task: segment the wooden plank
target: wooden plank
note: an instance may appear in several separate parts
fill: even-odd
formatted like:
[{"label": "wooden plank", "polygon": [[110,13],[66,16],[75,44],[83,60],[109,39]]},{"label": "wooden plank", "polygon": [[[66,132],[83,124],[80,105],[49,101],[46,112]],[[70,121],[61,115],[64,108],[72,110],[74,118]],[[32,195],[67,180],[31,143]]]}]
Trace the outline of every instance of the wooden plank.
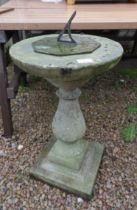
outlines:
[{"label": "wooden plank", "polygon": [[14,7],[15,10],[0,15],[0,30],[57,30],[62,28],[69,18],[75,9],[78,12],[73,22],[72,27],[74,29],[137,29],[137,4],[131,3],[132,4],[127,3],[119,4],[84,4],[68,5],[64,2],[58,3],[57,4],[53,3],[43,3],[39,0],[11,0],[6,5],[1,7]]},{"label": "wooden plank", "polygon": [[9,12],[14,10],[14,8],[0,8],[0,15],[4,13]]},{"label": "wooden plank", "polygon": [[7,94],[9,99],[14,99],[16,96],[18,90],[19,84],[21,77],[21,70],[19,70],[15,65],[14,67],[14,73],[12,78],[10,82],[9,83],[7,90]]},{"label": "wooden plank", "polygon": [[5,43],[7,40],[6,33],[4,31],[0,31],[0,43]]},{"label": "wooden plank", "polygon": [[3,46],[4,45],[0,44],[0,102],[2,114],[3,123],[4,131],[4,136],[7,137],[11,137],[13,132],[12,118],[11,113],[10,101],[7,96],[7,77],[6,66],[4,62],[4,51]]}]

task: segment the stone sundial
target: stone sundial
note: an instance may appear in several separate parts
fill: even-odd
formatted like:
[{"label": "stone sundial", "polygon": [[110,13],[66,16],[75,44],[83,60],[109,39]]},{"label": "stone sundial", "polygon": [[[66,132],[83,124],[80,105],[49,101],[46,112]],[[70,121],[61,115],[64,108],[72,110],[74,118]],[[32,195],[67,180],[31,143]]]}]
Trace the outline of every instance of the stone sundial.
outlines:
[{"label": "stone sundial", "polygon": [[[38,159],[34,165],[30,170],[30,174],[45,182],[87,198],[91,197],[92,190],[94,185],[104,149],[104,146],[94,141],[86,141],[84,135],[85,135],[86,127],[85,120],[81,111],[78,99],[81,93],[79,88],[95,76],[103,73],[113,68],[120,60],[123,53],[123,49],[119,43],[103,37],[81,34],[70,34],[70,24],[75,14],[74,13],[59,36],[58,34],[45,35],[27,39],[13,45],[10,50],[10,54],[15,64],[25,72],[44,78],[59,89],[55,92],[59,98],[59,104],[52,123],[52,136],[49,141],[49,145],[46,145]],[[63,33],[67,30],[69,35]],[[45,107],[46,110],[49,107]]]}]

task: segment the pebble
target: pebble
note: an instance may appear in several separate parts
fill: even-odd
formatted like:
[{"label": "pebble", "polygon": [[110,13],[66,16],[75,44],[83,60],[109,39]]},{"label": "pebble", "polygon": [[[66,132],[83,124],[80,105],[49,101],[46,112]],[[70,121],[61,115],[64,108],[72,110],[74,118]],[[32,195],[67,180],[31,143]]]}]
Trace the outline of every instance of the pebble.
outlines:
[{"label": "pebble", "polygon": [[45,198],[45,194],[42,194],[42,196],[40,197],[43,201]]},{"label": "pebble", "polygon": [[4,187],[3,190],[4,193],[6,193],[10,190],[9,189],[8,187]]},{"label": "pebble", "polygon": [[18,209],[20,210],[26,210],[26,208],[25,207],[21,207],[21,208]]},{"label": "pebble", "polygon": [[120,79],[121,84],[122,83],[125,83],[127,81],[123,79]]},{"label": "pebble", "polygon": [[83,203],[85,201],[80,197],[77,198],[77,203]]},{"label": "pebble", "polygon": [[6,153],[4,151],[0,150],[0,157],[5,157],[6,155]]},{"label": "pebble", "polygon": [[107,181],[106,187],[109,189],[113,188],[112,187],[112,185],[110,181]]},{"label": "pebble", "polygon": [[17,149],[20,150],[24,149],[23,148],[23,145],[19,144],[21,145],[18,145]]},{"label": "pebble", "polygon": [[11,146],[13,149],[17,147],[17,143],[11,143]]},{"label": "pebble", "polygon": [[92,206],[90,210],[95,210],[97,209],[93,207]]},{"label": "pebble", "polygon": [[48,204],[48,203],[46,199],[43,203],[44,205],[45,208]]},{"label": "pebble", "polygon": [[10,204],[14,204],[14,199],[12,198],[7,198],[7,203]]},{"label": "pebble", "polygon": [[117,159],[117,157],[113,155],[112,155],[111,159],[112,157],[112,161],[116,161]]}]

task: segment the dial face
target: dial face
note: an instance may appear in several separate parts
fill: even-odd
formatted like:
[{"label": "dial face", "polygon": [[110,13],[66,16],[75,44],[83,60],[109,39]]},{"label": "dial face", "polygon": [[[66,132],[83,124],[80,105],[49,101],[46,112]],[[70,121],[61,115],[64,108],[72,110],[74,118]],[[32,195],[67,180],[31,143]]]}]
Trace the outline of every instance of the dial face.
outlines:
[{"label": "dial face", "polygon": [[57,36],[51,37],[46,37],[37,41],[32,42],[32,46],[35,52],[40,53],[48,54],[52,55],[61,56],[74,55],[79,54],[90,53],[94,51],[101,46],[101,44],[90,37],[79,36],[75,35],[73,36],[76,42],[77,43],[71,43],[67,42],[67,35],[66,36],[65,34],[64,39],[66,42],[58,42],[57,40]]}]

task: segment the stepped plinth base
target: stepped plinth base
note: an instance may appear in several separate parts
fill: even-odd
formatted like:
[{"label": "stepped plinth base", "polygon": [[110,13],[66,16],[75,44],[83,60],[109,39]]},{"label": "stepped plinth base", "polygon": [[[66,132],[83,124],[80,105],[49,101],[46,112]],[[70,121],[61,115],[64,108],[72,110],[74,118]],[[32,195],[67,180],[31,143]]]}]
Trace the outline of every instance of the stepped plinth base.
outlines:
[{"label": "stepped plinth base", "polygon": [[[49,145],[47,145],[40,155],[37,161],[34,165],[30,170],[30,174],[39,179],[45,182],[58,187],[65,190],[78,195],[87,199],[91,198],[91,196],[93,188],[97,175],[104,149],[104,146],[98,143],[94,142],[88,142],[88,147],[83,160],[81,166],[78,170],[66,167],[60,164],[55,163],[55,162],[48,159],[48,155],[51,149],[54,145],[56,141],[55,141],[54,137],[49,140]],[[86,143],[87,145],[87,140]]]}]

